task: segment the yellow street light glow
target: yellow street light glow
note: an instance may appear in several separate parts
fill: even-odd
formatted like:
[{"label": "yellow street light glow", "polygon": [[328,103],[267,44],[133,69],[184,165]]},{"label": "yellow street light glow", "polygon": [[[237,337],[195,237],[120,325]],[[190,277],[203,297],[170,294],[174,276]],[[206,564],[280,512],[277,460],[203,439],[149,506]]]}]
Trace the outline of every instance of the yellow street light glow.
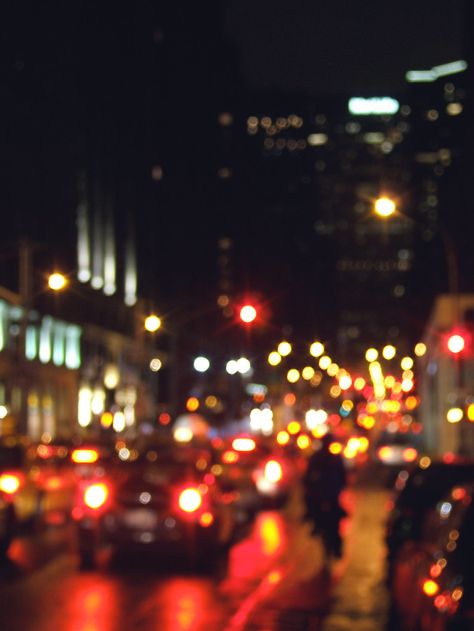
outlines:
[{"label": "yellow street light glow", "polygon": [[415,345],[414,352],[416,356],[421,357],[426,354],[427,349],[426,345],[424,343],[420,342]]},{"label": "yellow street light glow", "polygon": [[323,370],[325,370],[331,365],[332,361],[330,357],[326,355],[324,355],[320,358],[319,363],[319,367]]},{"label": "yellow street light glow", "polygon": [[390,216],[394,213],[396,209],[396,205],[394,201],[387,197],[381,197],[375,200],[374,207],[375,213],[380,216],[385,218]]},{"label": "yellow street light glow", "polygon": [[365,354],[365,359],[369,362],[375,362],[378,357],[378,351],[374,348],[368,348]]},{"label": "yellow street light glow", "polygon": [[341,389],[342,390],[346,390],[350,388],[352,384],[352,380],[349,374],[345,374],[340,377],[339,381],[339,385]]},{"label": "yellow street light glow", "polygon": [[291,421],[287,426],[287,430],[290,435],[295,435],[301,430],[301,426],[299,422],[295,421]]},{"label": "yellow street light glow", "polygon": [[291,383],[295,383],[299,380],[300,376],[300,372],[296,369],[293,368],[288,371],[287,376],[287,380]]},{"label": "yellow street light glow", "polygon": [[161,319],[157,316],[154,314],[152,314],[146,317],[144,325],[146,330],[150,332],[156,332],[161,326]]},{"label": "yellow street light glow", "polygon": [[410,370],[413,366],[414,362],[412,358],[407,356],[408,357],[404,357],[401,361],[401,367],[403,371]]},{"label": "yellow street light glow", "polygon": [[374,387],[374,391],[375,397],[379,399],[384,397],[385,395],[384,377],[383,372],[381,366],[379,362],[374,361],[369,364],[369,373]]},{"label": "yellow street light glow", "polygon": [[450,409],[449,409],[446,416],[447,421],[452,424],[457,423],[461,421],[463,417],[463,410],[460,408],[455,407]]},{"label": "yellow street light glow", "polygon": [[341,393],[341,389],[339,385],[332,385],[329,392],[331,397],[335,398],[339,397]]},{"label": "yellow street light glow", "polygon": [[332,363],[328,366],[327,371],[328,375],[332,377],[334,377],[338,374],[339,370],[339,367],[337,363]]},{"label": "yellow street light glow", "polygon": [[281,363],[282,358],[279,352],[275,351],[273,351],[269,353],[268,358],[268,363],[272,366],[276,366]]},{"label": "yellow street light glow", "polygon": [[394,358],[396,354],[396,348],[392,345],[387,345],[382,349],[382,354],[385,359],[389,360]]},{"label": "yellow street light glow", "polygon": [[287,356],[291,353],[292,349],[292,345],[289,342],[285,341],[281,341],[277,348],[279,354],[283,357]]},{"label": "yellow street light glow", "polygon": [[54,291],[59,291],[63,289],[67,284],[67,280],[65,276],[58,272],[56,272],[49,275],[48,280],[48,287]]},{"label": "yellow street light glow", "polygon": [[315,342],[311,344],[310,349],[310,354],[315,358],[319,357],[323,354],[325,349],[323,344],[320,342]]},{"label": "yellow street light glow", "polygon": [[313,367],[309,366],[305,366],[302,371],[302,378],[308,381],[311,380],[314,376],[315,375],[315,371]]},{"label": "yellow street light glow", "polygon": [[474,403],[470,403],[467,408],[467,417],[469,421],[473,422],[474,420]]}]

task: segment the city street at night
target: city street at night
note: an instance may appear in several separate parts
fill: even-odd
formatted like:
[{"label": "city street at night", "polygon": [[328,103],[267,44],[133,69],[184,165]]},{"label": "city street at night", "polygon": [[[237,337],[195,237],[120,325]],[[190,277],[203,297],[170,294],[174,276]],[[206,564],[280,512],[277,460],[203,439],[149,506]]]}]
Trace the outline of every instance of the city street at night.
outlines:
[{"label": "city street at night", "polygon": [[[0,594],[5,625],[5,631],[62,628],[71,631],[123,629],[216,630],[237,631],[265,629],[312,630],[342,630],[348,628],[371,630],[381,629],[388,614],[388,602],[384,584],[384,550],[381,536],[391,493],[368,487],[348,490],[344,502],[350,514],[344,527],[345,552],[343,558],[325,568],[320,541],[310,536],[309,524],[302,521],[302,508],[298,490],[281,513],[265,512],[260,515],[251,534],[230,550],[228,564],[207,575],[191,573],[186,567],[186,562],[157,555],[153,557],[124,555],[115,559],[104,551],[98,571],[80,571],[71,526],[50,527],[40,535],[20,537],[12,543],[9,562],[2,570]],[[357,622],[349,622],[356,615]]]},{"label": "city street at night", "polygon": [[340,0],[209,0],[199,3],[118,0],[8,0],[0,4],[0,358],[0,631],[474,631],[474,198],[472,188],[474,133],[474,1],[399,0],[394,4]]}]

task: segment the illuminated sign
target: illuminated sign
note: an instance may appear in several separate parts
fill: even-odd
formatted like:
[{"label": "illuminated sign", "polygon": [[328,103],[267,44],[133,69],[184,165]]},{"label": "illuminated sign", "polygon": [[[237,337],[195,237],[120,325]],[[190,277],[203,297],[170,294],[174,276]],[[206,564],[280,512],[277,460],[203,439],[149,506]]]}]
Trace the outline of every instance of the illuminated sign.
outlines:
[{"label": "illuminated sign", "polygon": [[447,76],[461,72],[467,69],[468,65],[466,61],[462,60],[452,62],[432,67],[430,70],[411,70],[406,73],[405,77],[408,82],[432,82],[441,77]]},{"label": "illuminated sign", "polygon": [[350,99],[349,98],[348,107],[350,113],[356,115],[385,115],[398,113],[399,108],[399,103],[396,99],[389,97],[374,97],[368,98],[358,97],[354,97]]}]

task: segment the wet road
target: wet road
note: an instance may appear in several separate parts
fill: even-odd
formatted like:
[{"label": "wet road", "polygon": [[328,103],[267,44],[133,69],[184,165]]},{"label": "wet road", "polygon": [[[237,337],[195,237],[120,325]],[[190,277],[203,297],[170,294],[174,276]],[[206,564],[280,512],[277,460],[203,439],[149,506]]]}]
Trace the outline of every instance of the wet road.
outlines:
[{"label": "wet road", "polygon": [[[186,570],[186,564],[156,556],[112,557],[106,553],[101,557],[97,571],[85,572],[79,570],[72,527],[46,530],[41,536],[24,537],[14,542],[10,552],[12,562],[0,573],[1,631],[49,631],[57,629],[64,631],[160,630],[165,631],[238,631],[245,628],[250,616],[267,600],[277,593],[283,580],[289,589],[291,576],[297,572],[304,579],[318,574],[316,560],[318,556],[317,542],[310,538],[307,525],[294,518],[273,512],[259,514],[250,535],[230,550],[228,562],[219,566],[208,575],[195,575]],[[296,550],[302,557],[297,566],[289,561],[290,550],[293,558]],[[294,584],[299,583],[293,575]]]},{"label": "wet road", "polygon": [[[357,585],[360,586],[360,572],[350,555],[334,565],[330,575],[323,569],[322,552],[319,541],[310,536],[309,525],[301,521],[301,506],[297,495],[282,513],[268,512],[259,515],[250,535],[231,549],[227,565],[222,565],[209,574],[192,574],[183,563],[150,556],[115,558],[103,553],[96,571],[80,571],[71,527],[48,529],[38,537],[25,537],[14,542],[10,552],[12,562],[0,571],[0,628],[4,631],[155,631],[315,631],[321,629],[333,594],[344,601],[344,593],[338,593],[338,585],[351,585],[351,567],[355,567]],[[371,514],[380,515],[381,498],[368,498],[362,516],[362,530],[366,531]],[[353,537],[355,530],[348,519],[345,531]],[[353,512],[354,495],[348,494],[348,509]],[[338,628],[329,614],[330,630]],[[354,549],[354,542],[348,542],[347,550]],[[339,618],[343,610],[336,600]],[[367,609],[367,598],[362,605]]]}]

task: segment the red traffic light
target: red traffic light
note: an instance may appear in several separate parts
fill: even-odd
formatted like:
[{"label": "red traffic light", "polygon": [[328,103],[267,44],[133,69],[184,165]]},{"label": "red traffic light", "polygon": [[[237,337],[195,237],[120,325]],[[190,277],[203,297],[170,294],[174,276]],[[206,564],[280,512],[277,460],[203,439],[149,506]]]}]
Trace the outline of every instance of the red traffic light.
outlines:
[{"label": "red traffic light", "polygon": [[256,320],[257,316],[257,309],[251,304],[245,304],[240,308],[239,312],[239,316],[241,321],[246,324],[250,324]]},{"label": "red traffic light", "polygon": [[447,347],[450,352],[454,354],[459,354],[464,350],[466,342],[464,337],[460,333],[456,333],[449,336],[447,340]]}]

